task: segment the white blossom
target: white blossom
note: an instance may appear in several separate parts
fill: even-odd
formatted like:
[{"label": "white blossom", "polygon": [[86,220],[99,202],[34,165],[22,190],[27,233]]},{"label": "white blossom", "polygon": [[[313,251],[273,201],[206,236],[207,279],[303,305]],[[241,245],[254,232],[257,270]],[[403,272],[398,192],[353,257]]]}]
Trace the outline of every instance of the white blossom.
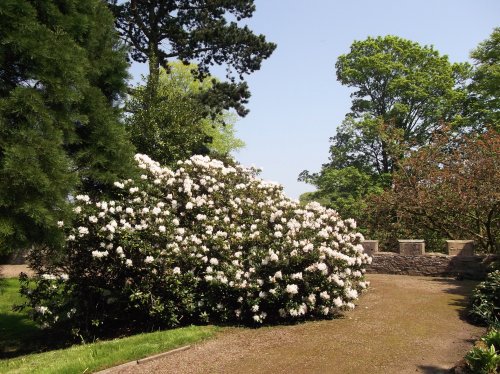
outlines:
[{"label": "white blossom", "polygon": [[88,228],[86,227],[81,226],[79,227],[78,228],[78,233],[80,237],[81,237],[88,234],[89,232]]},{"label": "white blossom", "polygon": [[329,300],[330,298],[330,296],[327,291],[322,291],[324,292],[321,292],[319,296],[323,299],[325,300]]},{"label": "white blossom", "polygon": [[57,278],[56,276],[52,274],[49,274],[45,273],[47,274],[42,274],[41,277],[42,279],[49,280],[56,280]]},{"label": "white blossom", "polygon": [[36,306],[35,309],[37,312],[43,315],[45,314],[49,314],[51,313],[48,307],[44,306]]},{"label": "white blossom", "polygon": [[92,251],[92,256],[96,258],[102,258],[108,256],[108,254],[109,254],[107,250],[103,251],[96,250]]},{"label": "white blossom", "polygon": [[295,284],[288,284],[286,287],[286,292],[292,294],[297,294],[298,292],[298,286]]},{"label": "white blossom", "polygon": [[350,299],[357,299],[358,297],[358,292],[356,290],[352,289],[347,289],[345,292],[346,297],[348,297]]}]

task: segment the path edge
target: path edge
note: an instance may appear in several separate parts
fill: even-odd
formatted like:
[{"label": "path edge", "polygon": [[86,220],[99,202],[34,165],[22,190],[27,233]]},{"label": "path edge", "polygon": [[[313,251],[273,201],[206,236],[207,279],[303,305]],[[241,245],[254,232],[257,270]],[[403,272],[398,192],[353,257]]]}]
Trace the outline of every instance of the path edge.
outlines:
[{"label": "path edge", "polygon": [[140,359],[131,361],[126,363],[115,366],[96,372],[96,374],[109,374],[121,369],[128,368],[134,366],[139,365],[153,361],[175,353],[187,350],[191,348],[191,345],[187,345],[164,352],[154,355]]}]

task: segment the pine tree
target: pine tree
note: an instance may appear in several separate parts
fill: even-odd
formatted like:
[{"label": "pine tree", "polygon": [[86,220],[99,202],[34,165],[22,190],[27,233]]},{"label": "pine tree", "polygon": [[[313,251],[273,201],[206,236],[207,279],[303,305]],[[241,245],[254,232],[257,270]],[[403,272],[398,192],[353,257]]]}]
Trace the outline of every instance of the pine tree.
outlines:
[{"label": "pine tree", "polygon": [[55,244],[61,242],[57,223],[69,217],[68,197],[78,189],[103,190],[108,183],[130,172],[133,149],[119,120],[120,112],[117,105],[126,87],[127,67],[124,49],[120,47],[113,25],[113,17],[101,0],[48,0],[43,2],[31,0],[3,0],[0,4],[0,113],[0,253],[32,244]]},{"label": "pine tree", "polygon": [[160,74],[160,66],[168,69],[168,62],[176,59],[184,62],[197,64],[196,75],[200,80],[208,77],[210,67],[214,65],[224,65],[228,72],[229,82],[214,81],[210,90],[205,92],[202,98],[203,102],[218,112],[234,108],[241,117],[249,111],[244,107],[250,95],[246,81],[236,82],[236,76],[242,80],[243,76],[260,69],[261,63],[270,56],[276,47],[274,43],[267,42],[264,35],[256,35],[246,25],[242,25],[240,21],[252,17],[255,10],[254,0],[119,0],[106,0],[116,17],[116,25],[122,37],[130,48],[130,57],[136,62],[149,62],[149,86],[152,101],[157,92]]}]

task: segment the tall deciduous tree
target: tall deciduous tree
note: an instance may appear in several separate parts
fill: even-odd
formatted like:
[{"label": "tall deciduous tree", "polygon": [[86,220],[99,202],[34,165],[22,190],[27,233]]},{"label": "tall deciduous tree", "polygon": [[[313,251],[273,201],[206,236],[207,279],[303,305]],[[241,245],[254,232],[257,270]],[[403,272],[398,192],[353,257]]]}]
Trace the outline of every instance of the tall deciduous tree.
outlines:
[{"label": "tall deciduous tree", "polygon": [[[394,36],[372,38],[354,42],[349,53],[340,56],[336,64],[337,78],[342,84],[355,89],[351,96],[353,98],[350,116],[359,120],[357,125],[363,135],[359,138],[368,137],[368,142],[360,142],[373,150],[371,165],[377,165],[377,172],[387,173],[392,171],[393,163],[386,141],[378,135],[373,143],[371,133],[372,121],[379,121],[400,130],[404,141],[412,145],[424,144],[432,131],[441,121],[450,122],[456,114],[454,104],[458,98],[464,97],[463,80],[468,76],[469,66],[461,64],[451,64],[446,56],[442,56],[433,48]],[[343,146],[344,140],[340,136],[334,138],[332,148]],[[357,152],[355,148],[346,151]]]},{"label": "tall deciduous tree", "polygon": [[133,148],[119,119],[120,112],[116,106],[126,86],[127,63],[113,24],[113,16],[100,0],[79,1],[75,0],[44,1],[20,0],[5,0],[0,3],[0,127],[0,251],[26,246],[31,243],[58,243],[57,222],[66,217],[68,196],[78,186],[100,190],[108,183],[127,174],[132,162]]},{"label": "tall deciduous tree", "polygon": [[187,158],[195,154],[208,154],[226,156],[233,150],[241,148],[244,144],[241,140],[237,139],[234,134],[234,121],[236,116],[226,110],[213,116],[199,98],[212,88],[212,78],[201,81],[194,79],[191,72],[197,69],[196,65],[185,65],[178,61],[168,64],[168,70],[161,68],[157,92],[152,107],[148,94],[147,84],[135,88],[126,108],[132,113],[126,120],[133,141],[137,148],[138,152],[147,154],[157,161],[163,164],[171,164],[176,161]]},{"label": "tall deciduous tree", "polygon": [[475,67],[470,86],[469,84],[470,100],[467,115],[472,118],[474,127],[482,128],[486,125],[500,131],[500,28],[495,28],[490,37],[479,45],[471,54]]},{"label": "tall deciduous tree", "polygon": [[245,115],[247,111],[244,106],[249,96],[248,88],[245,82],[236,83],[234,74],[240,78],[259,69],[263,60],[269,57],[275,48],[274,44],[266,41],[264,35],[256,35],[246,26],[240,26],[239,21],[251,17],[255,9],[253,0],[134,0],[125,1],[107,0],[117,19],[116,24],[123,38],[131,46],[130,57],[137,62],[149,62],[151,96],[155,95],[159,78],[160,66],[166,67],[169,60],[176,59],[186,62],[194,62],[198,64],[197,76],[202,79],[207,76],[211,65],[226,65],[231,82],[216,82],[206,97],[206,102],[215,108],[223,109],[235,108],[239,115]]},{"label": "tall deciduous tree", "polygon": [[[369,180],[374,187],[370,191],[380,191],[390,184],[390,176],[394,171],[398,160],[412,147],[425,144],[433,130],[443,121],[451,121],[460,111],[460,105],[465,97],[464,79],[469,76],[470,66],[463,64],[451,64],[446,56],[442,56],[433,48],[394,36],[385,36],[353,42],[349,53],[340,56],[336,64],[337,79],[344,85],[353,88],[351,111],[339,127],[335,136],[331,138],[330,160],[318,174],[311,174],[306,171],[301,174],[300,179],[318,186],[318,192],[308,195],[309,199],[321,198],[332,203],[328,204],[339,210],[341,214],[350,214],[359,219],[361,212],[358,208],[355,213],[352,208],[365,206],[362,195],[355,191],[347,200],[338,198],[339,193],[345,195],[355,180]],[[331,176],[341,174],[342,178],[335,184],[329,183]],[[352,171],[352,178],[347,178],[348,171]],[[346,183],[340,186],[341,180]]]}]

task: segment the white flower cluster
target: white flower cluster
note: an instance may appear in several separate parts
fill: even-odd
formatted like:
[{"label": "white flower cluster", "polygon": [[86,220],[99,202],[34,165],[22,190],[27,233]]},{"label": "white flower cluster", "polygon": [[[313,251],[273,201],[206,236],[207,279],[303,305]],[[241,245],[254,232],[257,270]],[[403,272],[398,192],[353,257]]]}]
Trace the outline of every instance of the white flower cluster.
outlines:
[{"label": "white flower cluster", "polygon": [[[327,209],[316,203],[301,206],[298,202],[285,197],[279,184],[265,182],[258,178],[254,169],[226,165],[220,161],[197,155],[178,164],[175,170],[163,167],[145,155],[138,154],[135,159],[142,170],[141,179],[115,182],[116,196],[113,200],[93,202],[86,196],[77,196],[74,210],[79,215],[75,227],[68,235],[68,248],[75,258],[85,258],[91,263],[86,271],[92,272],[100,285],[114,281],[125,273],[126,285],[141,284],[133,276],[148,274],[159,279],[175,279],[192,292],[193,310],[204,318],[255,322],[274,321],[301,317],[333,315],[340,309],[352,309],[359,291],[369,285],[364,280],[364,266],[372,260],[361,250],[362,235],[355,232],[356,224],[353,220],[342,220],[335,211]],[[131,299],[138,299],[141,292],[136,291]]]}]

